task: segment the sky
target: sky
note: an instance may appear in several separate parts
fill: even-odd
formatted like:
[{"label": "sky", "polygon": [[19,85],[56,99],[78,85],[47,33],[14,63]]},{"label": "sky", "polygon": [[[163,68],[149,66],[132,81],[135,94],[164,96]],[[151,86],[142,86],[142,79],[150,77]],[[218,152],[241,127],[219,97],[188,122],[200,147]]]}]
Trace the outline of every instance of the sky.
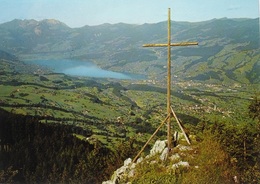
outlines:
[{"label": "sky", "polygon": [[208,20],[215,18],[221,18],[225,17],[230,18],[259,18],[260,0],[0,0],[0,24],[15,19],[33,19],[37,20],[50,19],[56,19],[64,23],[73,28],[76,27],[82,27],[86,25],[99,25],[105,23],[109,23],[113,24],[121,22],[125,23],[134,24],[155,23],[167,20],[167,14],[168,8],[171,8],[171,19],[175,21],[183,21],[196,22]]}]

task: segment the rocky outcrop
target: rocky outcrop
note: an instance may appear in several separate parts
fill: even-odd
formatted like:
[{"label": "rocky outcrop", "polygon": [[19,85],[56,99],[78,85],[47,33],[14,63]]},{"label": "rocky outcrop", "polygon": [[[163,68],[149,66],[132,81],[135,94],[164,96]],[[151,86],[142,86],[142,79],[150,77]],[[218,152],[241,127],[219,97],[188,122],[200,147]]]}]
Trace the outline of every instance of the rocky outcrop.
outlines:
[{"label": "rocky outcrop", "polygon": [[111,176],[111,180],[103,182],[102,184],[113,184],[120,183],[120,182],[123,178],[125,174],[127,174],[131,168],[132,164],[132,160],[133,159],[129,158],[124,161],[124,165],[115,171],[112,177]]},{"label": "rocky outcrop", "polygon": [[[156,163],[165,161],[167,159],[168,155],[167,141],[166,140],[160,141],[162,140],[157,140],[154,145],[150,151],[150,154],[145,157],[146,158],[141,157],[138,159],[136,163],[133,163],[131,158],[127,158],[124,162],[124,165],[115,171],[111,178],[111,180],[105,181],[101,184],[114,184],[127,183],[129,178],[133,177],[134,176],[136,171],[135,169],[137,165],[141,163],[145,163],[149,168],[149,164],[156,164]],[[174,150],[179,152],[172,153],[169,157],[170,162],[174,164],[167,168],[170,170],[175,170],[181,167],[186,168],[190,167],[189,163],[185,161],[182,161],[182,157],[183,153],[181,152],[192,151],[193,148],[191,146],[179,145]]]}]

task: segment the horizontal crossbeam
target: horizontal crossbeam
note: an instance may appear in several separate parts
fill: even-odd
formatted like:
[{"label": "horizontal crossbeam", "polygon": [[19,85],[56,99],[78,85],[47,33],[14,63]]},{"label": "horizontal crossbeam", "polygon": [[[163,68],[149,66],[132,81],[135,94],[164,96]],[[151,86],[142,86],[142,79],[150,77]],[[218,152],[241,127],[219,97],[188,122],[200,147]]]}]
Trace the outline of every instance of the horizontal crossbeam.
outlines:
[{"label": "horizontal crossbeam", "polygon": [[[198,45],[198,42],[182,42],[178,43],[171,43],[170,46],[187,46]],[[169,45],[167,44],[144,44],[143,47],[166,47]]]}]

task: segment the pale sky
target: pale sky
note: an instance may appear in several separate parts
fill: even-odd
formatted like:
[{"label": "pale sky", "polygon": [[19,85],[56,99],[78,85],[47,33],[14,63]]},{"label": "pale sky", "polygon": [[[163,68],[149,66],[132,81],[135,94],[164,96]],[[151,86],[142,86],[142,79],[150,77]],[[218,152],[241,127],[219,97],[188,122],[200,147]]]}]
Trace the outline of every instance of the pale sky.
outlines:
[{"label": "pale sky", "polygon": [[33,19],[37,20],[50,19],[56,19],[66,24],[71,27],[81,27],[87,25],[99,25],[105,23],[118,23],[120,22],[134,24],[155,23],[167,20],[167,14],[168,8],[171,8],[171,14],[172,20],[179,21],[184,21],[195,22],[209,20],[215,18],[221,18],[225,17],[230,18],[255,18],[259,17],[259,5],[260,0],[0,0],[0,23],[8,22],[14,19]]}]

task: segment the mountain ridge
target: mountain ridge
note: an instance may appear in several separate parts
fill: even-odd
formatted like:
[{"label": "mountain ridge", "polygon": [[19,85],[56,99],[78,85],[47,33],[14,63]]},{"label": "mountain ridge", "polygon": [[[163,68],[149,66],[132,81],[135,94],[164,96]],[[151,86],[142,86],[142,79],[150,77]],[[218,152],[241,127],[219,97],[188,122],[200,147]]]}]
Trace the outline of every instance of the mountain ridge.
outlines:
[{"label": "mountain ridge", "polygon": [[[88,24],[77,27],[71,27],[65,23],[57,19],[51,18],[44,19],[38,20],[31,18],[33,19],[22,19],[16,18],[14,19],[0,23],[0,25],[4,24],[8,24],[13,22],[15,21],[22,22],[33,21],[39,23],[41,22],[52,21],[65,25],[70,28],[73,29],[79,29],[87,26],[88,27],[98,27],[104,25],[112,25],[123,24],[137,26],[148,25],[157,24],[165,22],[167,22],[167,20],[157,22],[149,23],[145,23],[137,24],[124,22],[112,23],[103,23],[96,25],[88,25]],[[202,23],[211,22],[217,20],[227,20],[242,21],[260,19],[258,18],[233,18],[223,17],[221,18],[216,18],[200,21],[179,21],[171,20],[171,22],[176,23],[186,23],[191,24]]]}]

